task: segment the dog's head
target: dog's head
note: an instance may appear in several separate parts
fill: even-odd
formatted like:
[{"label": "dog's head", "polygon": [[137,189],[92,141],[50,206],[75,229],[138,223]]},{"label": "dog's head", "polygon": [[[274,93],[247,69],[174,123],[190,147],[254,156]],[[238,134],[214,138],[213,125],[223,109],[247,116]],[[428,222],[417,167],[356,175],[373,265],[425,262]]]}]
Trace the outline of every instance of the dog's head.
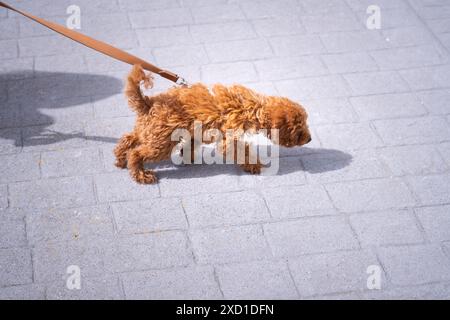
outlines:
[{"label": "dog's head", "polygon": [[279,144],[286,147],[300,146],[309,143],[311,140],[311,135],[308,127],[307,120],[308,116],[305,110],[301,105],[283,97],[268,97],[264,104],[264,108],[270,129],[278,129],[279,139]]}]

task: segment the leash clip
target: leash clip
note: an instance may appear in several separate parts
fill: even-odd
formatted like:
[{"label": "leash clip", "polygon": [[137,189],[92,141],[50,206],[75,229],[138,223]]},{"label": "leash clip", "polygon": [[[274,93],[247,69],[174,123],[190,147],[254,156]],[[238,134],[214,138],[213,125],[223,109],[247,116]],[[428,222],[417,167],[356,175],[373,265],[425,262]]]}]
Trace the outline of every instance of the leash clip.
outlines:
[{"label": "leash clip", "polygon": [[187,87],[189,85],[187,81],[183,78],[182,77],[178,77],[177,81],[176,79],[176,84],[183,87]]}]

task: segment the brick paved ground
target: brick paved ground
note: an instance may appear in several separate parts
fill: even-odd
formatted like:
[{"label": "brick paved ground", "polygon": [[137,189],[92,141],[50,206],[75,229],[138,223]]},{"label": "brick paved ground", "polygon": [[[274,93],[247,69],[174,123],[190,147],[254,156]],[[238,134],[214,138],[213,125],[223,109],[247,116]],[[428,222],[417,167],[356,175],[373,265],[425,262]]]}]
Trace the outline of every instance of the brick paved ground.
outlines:
[{"label": "brick paved ground", "polygon": [[[121,94],[123,78],[130,67],[93,52],[11,12],[0,11],[0,298],[52,299],[57,298],[220,298],[450,298],[450,0],[283,0],[279,1],[173,0],[63,0],[15,0],[11,4],[57,22],[65,22],[67,5],[74,4],[81,6],[81,30],[184,75],[190,81],[242,83],[268,94],[285,95],[304,103],[310,115],[314,142],[306,148],[283,150],[280,174],[274,177],[252,177],[230,166],[162,167],[160,185],[140,186],[131,181],[127,172],[114,168],[111,151],[117,138],[132,127],[133,117]],[[367,7],[373,3],[381,7],[382,30],[366,29]],[[66,289],[67,266],[81,266],[82,290]],[[368,290],[366,269],[373,264],[382,268],[381,290]],[[159,78],[156,90],[166,89],[171,84]]]}]

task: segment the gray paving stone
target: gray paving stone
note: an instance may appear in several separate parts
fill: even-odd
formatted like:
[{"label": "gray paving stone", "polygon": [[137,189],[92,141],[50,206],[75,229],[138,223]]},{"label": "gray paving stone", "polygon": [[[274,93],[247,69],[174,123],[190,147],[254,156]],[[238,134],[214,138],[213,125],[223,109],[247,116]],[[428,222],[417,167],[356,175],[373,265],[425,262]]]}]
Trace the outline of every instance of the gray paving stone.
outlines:
[{"label": "gray paving stone", "polygon": [[217,226],[254,223],[270,219],[270,215],[262,197],[252,192],[247,191],[245,192],[239,192],[220,194],[216,194],[192,196],[183,198],[183,207],[186,212],[189,223],[191,227]]},{"label": "gray paving stone", "polygon": [[307,14],[317,14],[336,13],[349,12],[349,8],[345,1],[346,0],[327,1],[323,1],[319,2],[312,0],[301,0],[300,4],[302,11],[302,13]]},{"label": "gray paving stone", "polygon": [[152,9],[159,9],[174,8],[179,7],[180,3],[176,0],[154,0],[148,3],[143,3],[142,1],[138,0],[119,0],[119,5],[123,10],[130,11],[139,11],[151,8]]},{"label": "gray paving stone", "polygon": [[99,118],[100,119],[104,118],[121,117],[129,117],[134,116],[133,111],[129,107],[124,96],[121,94],[119,95],[114,95],[105,99],[94,99],[92,105],[95,118]]},{"label": "gray paving stone", "polygon": [[303,25],[308,33],[326,33],[331,32],[344,31],[359,30],[363,28],[363,25],[357,21],[353,14],[349,13],[326,13],[318,15],[312,15],[302,16],[301,19]]},{"label": "gray paving stone", "polygon": [[300,20],[296,17],[277,17],[275,18],[264,19],[258,20],[253,20],[252,23],[258,35],[270,37],[275,36],[282,36],[287,35],[302,34],[306,32]]},{"label": "gray paving stone", "polygon": [[136,271],[152,269],[160,269],[181,266],[186,266],[192,264],[192,253],[190,248],[188,248],[188,242],[185,233],[180,231],[167,231],[154,233],[120,237],[116,239],[105,248],[105,268],[112,272],[117,272]]},{"label": "gray paving stone", "polygon": [[[33,76],[33,68],[34,58],[18,58],[16,59],[12,59],[0,60],[0,65],[1,79],[6,80],[10,80],[21,79]],[[6,91],[4,94],[3,92],[6,88],[2,89],[2,94],[6,95]]]},{"label": "gray paving stone", "polygon": [[341,76],[336,75],[327,76],[289,80],[284,80],[276,82],[276,87],[279,93],[284,96],[287,96],[292,99],[301,101],[308,99],[323,99],[330,98],[347,97],[349,94],[349,89]]},{"label": "gray paving stone", "polygon": [[450,208],[449,204],[444,206],[436,207],[432,207],[416,208],[415,211],[419,220],[425,231],[426,237],[432,241],[443,241],[450,240]]},{"label": "gray paving stone", "polygon": [[0,40],[11,39],[15,39],[18,37],[19,31],[19,25],[16,19],[3,19],[1,20],[0,21],[0,27],[3,31],[1,36],[0,34]]},{"label": "gray paving stone", "polygon": [[224,41],[256,38],[256,35],[250,23],[242,21],[236,21],[234,22],[230,22],[209,24],[193,25],[189,27],[190,34],[192,35],[193,41],[203,43],[208,43]]},{"label": "gray paving stone", "polygon": [[272,157],[269,168],[263,168],[261,175],[254,175],[243,172],[239,179],[239,184],[246,189],[257,189],[262,190],[266,188],[271,188],[281,186],[290,186],[288,185],[296,186],[306,184],[306,179],[301,162],[295,157],[282,157],[278,159]]},{"label": "gray paving stone", "polygon": [[354,72],[375,71],[379,69],[373,59],[365,52],[357,52],[355,53],[347,53],[328,55],[323,55],[321,56],[323,60],[328,68],[332,73],[350,73]]},{"label": "gray paving stone", "polygon": [[31,254],[29,249],[25,248],[10,248],[8,249],[0,249],[0,287],[8,286],[25,284],[29,284],[33,281],[32,272]]},{"label": "gray paving stone", "polygon": [[421,11],[421,16],[426,19],[435,19],[447,17],[450,13],[450,6],[446,5],[447,6],[428,6],[424,7],[422,13]]},{"label": "gray paving stone", "polygon": [[[316,255],[305,256],[297,259],[289,259],[289,266],[301,297],[305,297],[323,294],[344,293],[351,291],[362,291],[367,289],[367,277],[369,276],[366,272],[368,267],[372,265],[379,265],[375,255],[367,251],[352,251],[340,253],[331,253]],[[383,286],[383,279],[381,282]]]},{"label": "gray paving stone", "polygon": [[292,78],[326,75],[328,72],[326,68],[317,56],[303,56],[301,57],[291,57],[261,60],[255,62],[256,69],[261,78],[265,80],[280,80]]},{"label": "gray paving stone", "polygon": [[81,280],[87,277],[99,277],[104,275],[108,271],[105,267],[105,247],[113,245],[106,238],[95,241],[84,240],[57,242],[44,242],[36,245],[33,250],[34,281],[37,283],[48,282],[65,282],[70,273],[68,273],[68,267],[77,265],[80,269]]},{"label": "gray paving stone", "polygon": [[8,189],[7,185],[0,185],[0,209],[3,209],[8,207],[9,206],[8,199]]},{"label": "gray paving stone", "polygon": [[87,72],[87,66],[82,55],[76,54],[66,54],[62,55],[56,55],[41,57],[35,57],[34,68],[36,72],[71,72],[78,73]]},{"label": "gray paving stone", "polygon": [[[228,0],[184,0],[180,2],[180,5],[183,6],[194,8],[205,6],[209,6],[219,4],[225,4],[229,2]],[[175,4],[179,5],[177,0]]]},{"label": "gray paving stone", "polygon": [[441,281],[448,281],[450,277],[450,260],[444,254],[439,246],[433,245],[419,245],[417,246],[407,246],[384,248],[378,250],[379,256],[384,267],[389,276],[391,282],[395,285],[404,286],[418,284],[424,284]]},{"label": "gray paving stone", "polygon": [[0,183],[4,183],[31,180],[40,178],[39,166],[40,162],[40,158],[39,154],[23,153],[8,155],[4,156],[0,156],[0,162],[2,163],[2,167],[0,169]]},{"label": "gray paving stone", "polygon": [[[338,209],[344,212],[356,212],[370,210],[381,210],[395,208],[401,208],[413,206],[415,202],[408,188],[401,180],[392,178],[390,179],[383,179],[365,180],[343,183],[327,184],[326,188],[333,202]],[[348,201],[348,197],[352,197],[353,201]]]},{"label": "gray paving stone", "polygon": [[19,57],[18,56],[17,40],[1,40],[0,43],[0,53],[1,51],[0,59],[11,59]]},{"label": "gray paving stone", "polygon": [[94,206],[92,207],[85,207],[70,209],[42,209],[30,211],[26,218],[27,234],[29,243],[33,245],[44,242],[55,241],[63,241],[83,239],[94,239],[113,235],[113,225],[112,218],[106,206]]},{"label": "gray paving stone", "polygon": [[247,18],[252,19],[267,18],[276,17],[274,18],[289,17],[296,17],[299,13],[299,7],[297,2],[293,0],[282,0],[277,2],[259,1],[244,1],[240,2],[240,6],[245,14]]},{"label": "gray paving stone", "polygon": [[[388,40],[391,47],[413,46],[434,43],[435,41],[431,33],[427,30],[419,26],[412,26],[408,27],[382,30],[382,33],[386,40]],[[391,3],[395,3],[392,0]]]},{"label": "gray paving stone", "polygon": [[[50,16],[65,14],[66,8],[72,3],[68,0],[64,0],[57,3],[53,3],[48,1],[41,1],[38,3],[31,1],[27,1],[27,8],[35,14],[41,16],[45,15]],[[119,10],[117,2],[112,2],[104,0],[100,0],[93,4],[87,0],[79,0],[78,5],[82,8],[86,8],[84,15],[94,15],[99,13],[112,12]],[[14,17],[18,16],[18,13],[10,13],[9,17]]]},{"label": "gray paving stone", "polygon": [[217,266],[216,271],[225,299],[294,299],[298,298],[295,286],[290,276],[286,263],[282,261],[273,262],[269,261],[255,262]]},{"label": "gray paving stone", "polygon": [[195,23],[213,23],[227,21],[240,20],[244,20],[245,17],[238,4],[228,4],[226,5],[218,5],[206,6],[200,7],[192,11],[192,13]]},{"label": "gray paving stone", "polygon": [[95,146],[108,144],[115,144],[118,140],[124,133],[131,132],[134,125],[135,117],[131,116],[129,117],[110,118],[100,119],[93,119],[87,123],[84,129],[87,142],[86,144],[90,146]]},{"label": "gray paving stone", "polygon": [[390,93],[403,92],[410,90],[409,89],[406,83],[397,73],[390,71],[380,71],[382,72],[360,73],[348,74],[344,75],[345,80],[349,83],[350,87],[351,87],[352,95],[357,96],[372,94]]},{"label": "gray paving stone", "polygon": [[[47,36],[54,35],[53,31],[35,22],[20,16],[18,19],[20,38],[36,37],[43,36]],[[52,22],[64,25],[68,16],[60,15],[64,13],[65,10],[60,12],[58,16],[49,16],[45,18],[52,21]]]},{"label": "gray paving stone", "polygon": [[23,285],[0,288],[0,299],[5,300],[45,300],[45,287],[41,285],[29,284],[31,285]]},{"label": "gray paving stone", "polygon": [[315,54],[322,53],[326,50],[325,49],[322,44],[319,37],[316,35],[297,35],[293,36],[289,36],[277,37],[270,38],[270,42],[272,47],[274,51],[277,56],[294,56]]},{"label": "gray paving stone", "polygon": [[446,174],[440,175],[421,176],[413,177],[409,177],[408,182],[416,196],[417,196],[420,202],[425,205],[441,204],[445,204],[450,202],[450,187],[449,183],[450,175]]},{"label": "gray paving stone", "polygon": [[439,66],[423,68],[406,70],[398,71],[401,75],[408,83],[411,89],[416,90],[421,90],[448,87],[450,82],[450,65],[445,65],[443,66]]},{"label": "gray paving stone", "polygon": [[258,81],[258,75],[253,64],[249,62],[234,62],[230,63],[212,64],[201,66],[202,80],[207,83],[211,84],[220,82],[225,84],[228,83],[234,84],[238,83],[247,82]]},{"label": "gray paving stone", "polygon": [[[170,9],[154,10],[148,11],[130,12],[129,15],[132,27],[135,28],[142,28],[159,27],[172,26],[183,25],[187,24],[192,23],[192,17],[190,12],[188,8],[168,8]],[[174,17],[178,17],[175,20]]]},{"label": "gray paving stone", "polygon": [[426,22],[427,24],[433,32],[438,33],[443,33],[450,32],[450,19],[446,18],[444,19],[437,19],[427,20]]},{"label": "gray paving stone", "polygon": [[239,168],[235,165],[194,165],[196,164],[169,169],[168,172],[161,171],[157,174],[160,176],[159,186],[162,197],[168,197],[188,195],[193,195],[203,193],[221,193],[233,191],[238,191],[242,189],[239,185],[238,176]]},{"label": "gray paving stone", "polygon": [[111,205],[117,227],[117,232],[121,234],[130,234],[154,232],[177,229],[187,229],[186,218],[180,200],[176,198],[171,198],[167,199],[158,199],[134,202],[123,202],[115,203]]},{"label": "gray paving stone", "polygon": [[385,143],[387,145],[395,145],[416,144],[431,143],[444,141],[448,141],[450,138],[450,128],[444,118],[436,116],[430,116],[426,117],[421,117],[405,119],[399,119],[379,120],[374,122],[374,126]]},{"label": "gray paving stone", "polygon": [[[270,251],[264,237],[262,229],[259,225],[242,225],[242,226],[219,228],[213,228],[197,230],[191,230],[190,237],[196,258],[199,263],[221,263],[242,262],[254,260],[259,260],[270,257]],[[237,242],[241,245],[236,246]]]},{"label": "gray paving stone", "polygon": [[316,127],[316,131],[323,146],[327,148],[335,148],[339,150],[349,150],[370,149],[370,148],[382,146],[383,144],[371,128],[368,123],[350,123],[348,124],[324,125]]},{"label": "gray paving stone", "polygon": [[180,46],[166,47],[162,48],[158,48],[153,51],[155,57],[158,64],[165,66],[181,66],[198,65],[202,65],[208,63],[209,61],[204,49],[202,45],[182,45]]},{"label": "gray paving stone", "polygon": [[136,273],[127,273],[122,276],[126,298],[134,300],[161,299],[221,299],[222,297],[220,290],[214,276],[214,270],[209,266],[196,266],[187,268],[164,270],[159,270]]},{"label": "gray paving stone", "polygon": [[205,47],[208,55],[212,62],[221,62],[245,60],[249,60],[267,58],[273,56],[272,50],[266,40],[260,39],[254,40],[239,40],[216,43],[207,44]]},{"label": "gray paving stone", "polygon": [[403,210],[389,210],[391,211],[376,212],[361,214],[354,214],[350,216],[350,222],[358,237],[362,246],[381,246],[422,243],[424,240],[420,230],[412,212]]},{"label": "gray paving stone", "polygon": [[96,175],[94,179],[99,202],[125,201],[128,200],[138,200],[159,197],[159,192],[158,185],[141,185],[135,182],[131,177],[127,171],[123,171],[121,172],[116,172]]},{"label": "gray paving stone", "polygon": [[373,299],[396,300],[441,300],[446,299],[447,301],[450,294],[450,286],[443,284],[430,284],[428,285],[410,286],[403,288],[396,288],[385,290],[374,290],[368,291],[364,293],[364,299]]},{"label": "gray paving stone", "polygon": [[389,47],[389,42],[378,32],[372,30],[368,31],[362,31],[340,32],[336,32],[324,34],[320,35],[322,42],[329,53],[350,52],[370,50],[384,49]]},{"label": "gray paving stone", "polygon": [[446,162],[447,160],[447,164],[450,165],[450,142],[446,142],[448,143],[444,143],[437,145],[437,147],[440,153],[443,157]]},{"label": "gray paving stone", "polygon": [[349,225],[343,217],[315,217],[313,218],[306,218],[293,221],[288,221],[266,224],[264,226],[264,233],[268,240],[270,246],[274,255],[278,257],[285,257],[296,256],[306,254],[332,252],[342,250],[347,250],[360,248],[358,242]]},{"label": "gray paving stone", "polygon": [[[65,54],[73,49],[76,45],[70,40],[58,35],[51,35],[47,36],[37,37],[22,39],[18,39],[18,45],[20,57],[45,56],[61,54],[61,55]],[[13,56],[9,57],[13,59]]]},{"label": "gray paving stone", "polygon": [[439,39],[442,44],[446,49],[447,47],[447,51],[450,47],[450,37],[448,33],[444,34],[442,34],[438,36]]},{"label": "gray paving stone", "polygon": [[123,299],[118,278],[115,276],[105,276],[97,278],[81,278],[81,289],[68,289],[66,285],[66,281],[64,280],[56,282],[52,282],[46,286],[46,297],[50,300],[118,300]]},{"label": "gray paving stone", "polygon": [[82,148],[78,149],[72,149],[57,151],[42,152],[40,163],[43,178],[63,176],[89,175],[98,173],[103,171],[103,166],[100,159],[100,154],[98,148]]},{"label": "gray paving stone", "polygon": [[410,93],[402,93],[398,94],[389,94],[354,97],[350,98],[350,102],[357,112],[360,119],[363,120],[386,119],[390,118],[405,117],[420,116],[424,115],[428,112],[423,106],[419,99],[414,95]]},{"label": "gray paving stone", "polygon": [[[25,141],[30,144],[37,144],[38,138],[44,140],[48,139],[50,145],[52,135],[60,134],[60,137],[56,137],[54,143],[72,138],[76,141],[77,135],[82,136],[82,123],[91,118],[93,113],[92,109],[92,105],[89,98],[85,97],[70,97],[68,98],[61,98],[55,101],[42,101],[42,109],[37,111],[36,106],[37,102],[34,104],[27,101],[18,102],[17,107],[21,112],[21,121],[20,126],[28,126],[49,125],[49,127],[39,127],[23,130],[29,135],[33,134],[40,137],[25,137],[29,140]],[[75,123],[72,122],[75,116],[79,120]],[[47,98],[42,99],[47,100]]]},{"label": "gray paving stone", "polygon": [[23,219],[13,218],[9,215],[5,217],[0,210],[0,248],[21,247],[27,245],[26,237],[25,224]]},{"label": "gray paving stone", "polygon": [[301,102],[307,111],[309,116],[309,120],[312,124],[316,124],[320,125],[323,124],[340,123],[355,122],[357,121],[357,117],[350,104],[347,99],[343,98],[333,98],[335,99],[307,100]]},{"label": "gray paving stone", "polygon": [[404,69],[406,68],[423,67],[431,65],[436,65],[442,63],[444,61],[444,53],[438,51],[436,46],[432,45],[420,46],[412,48],[404,48],[375,51],[370,54],[375,60],[382,70],[387,70]]},{"label": "gray paving stone", "polygon": [[303,186],[298,186],[274,188],[268,188],[261,190],[270,210],[272,216],[278,218],[286,218],[304,216],[321,214],[324,212],[333,212],[333,207],[326,192],[322,186],[316,185],[307,185]]},{"label": "gray paving stone", "polygon": [[448,105],[448,102],[450,98],[450,90],[446,90],[436,90],[430,91],[418,92],[417,95],[421,102],[428,110],[432,114],[450,114],[450,109]]},{"label": "gray paving stone", "polygon": [[70,177],[72,178],[49,179],[15,183],[9,185],[10,207],[35,208],[59,208],[81,206],[91,205],[95,203],[93,192],[93,188],[92,179],[85,177]]},{"label": "gray paving stone", "polygon": [[447,167],[443,161],[442,158],[434,146],[421,145],[417,146],[407,146],[399,147],[401,146],[378,149],[380,158],[386,163],[392,172],[396,175],[420,175],[438,173],[446,171]]},{"label": "gray paving stone", "polygon": [[[1,98],[1,100],[2,102],[7,100],[8,98],[8,85],[6,81],[2,81],[1,83],[0,81]],[[2,120],[2,126],[4,125]],[[6,80],[6,78],[2,80]],[[2,117],[3,119],[3,115],[2,113]]]},{"label": "gray paving stone", "polygon": [[[6,104],[5,107],[1,109],[0,114],[0,127],[3,128],[9,128],[22,125],[21,124],[21,109],[19,105],[15,104]],[[7,96],[6,90],[2,90],[2,95],[6,100]],[[4,99],[0,97],[0,101]]]},{"label": "gray paving stone", "polygon": [[70,125],[66,124],[58,123],[50,126],[46,125],[21,128],[21,133],[23,144],[23,150],[27,152],[37,152],[44,151],[59,150],[67,148],[84,147],[86,146],[86,141],[83,132],[83,125],[78,123]]},{"label": "gray paving stone", "polygon": [[360,151],[351,155],[344,153],[326,152],[306,155],[301,158],[304,167],[307,172],[307,179],[313,183],[321,183],[346,181],[384,177],[388,174],[387,171],[372,151]]},{"label": "gray paving stone", "polygon": [[[382,9],[404,8],[407,7],[407,3],[403,0],[392,1],[386,0],[378,0],[377,5]],[[346,0],[347,3],[353,10],[358,11],[364,11],[368,8],[367,7],[373,4],[374,3],[369,0]]]}]

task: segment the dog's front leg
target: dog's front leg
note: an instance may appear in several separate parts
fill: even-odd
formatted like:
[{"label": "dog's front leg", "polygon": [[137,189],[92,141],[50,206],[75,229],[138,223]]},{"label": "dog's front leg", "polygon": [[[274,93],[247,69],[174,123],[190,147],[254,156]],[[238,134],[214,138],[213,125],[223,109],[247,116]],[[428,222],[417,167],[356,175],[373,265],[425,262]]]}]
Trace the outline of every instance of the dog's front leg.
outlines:
[{"label": "dog's front leg", "polygon": [[230,157],[232,157],[234,163],[236,163],[246,172],[254,174],[261,174],[262,165],[259,160],[258,156],[253,145],[250,143],[245,142],[241,142],[237,140],[227,141],[229,140],[224,140],[221,146],[223,154],[225,158],[226,163],[229,163]]},{"label": "dog's front leg", "polygon": [[116,156],[116,161],[115,165],[118,167],[123,169],[127,167],[127,153],[138,144],[138,140],[136,136],[132,133],[128,133],[123,136],[119,141],[114,150],[115,158]]}]

